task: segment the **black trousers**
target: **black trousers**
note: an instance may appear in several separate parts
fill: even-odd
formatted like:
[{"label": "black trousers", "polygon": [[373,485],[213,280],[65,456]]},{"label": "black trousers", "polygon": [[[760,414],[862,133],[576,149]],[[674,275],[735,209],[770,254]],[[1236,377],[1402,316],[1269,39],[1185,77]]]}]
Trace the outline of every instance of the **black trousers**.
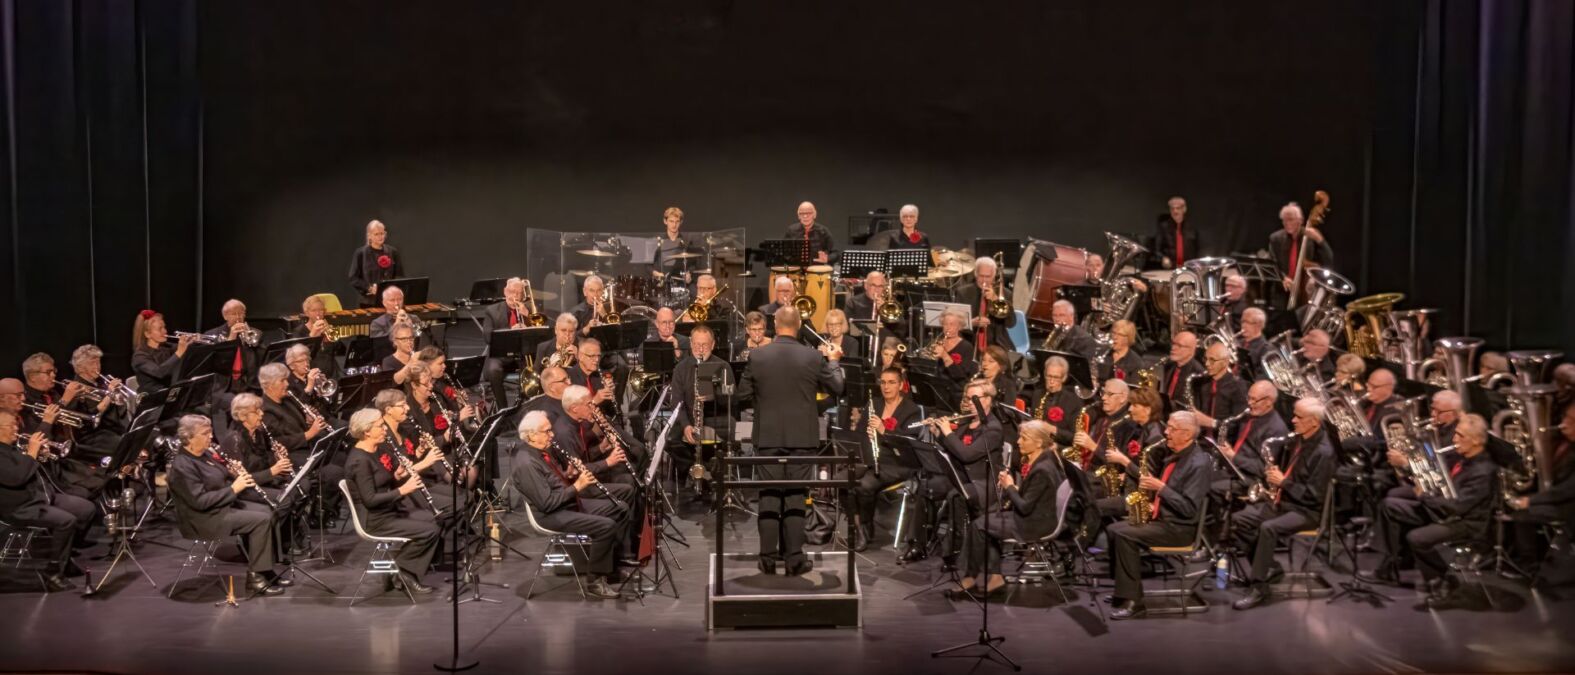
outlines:
[{"label": "black trousers", "polygon": [[993,511],[972,520],[966,553],[965,573],[970,576],[989,573],[1001,573],[1002,539],[1022,539],[1022,533],[1015,516],[1011,512]]},{"label": "black trousers", "polygon": [[1244,508],[1234,516],[1233,523],[1234,535],[1242,552],[1251,551],[1251,568],[1248,579],[1255,584],[1264,584],[1278,566],[1274,558],[1275,547],[1280,539],[1314,526],[1318,520],[1307,513],[1270,502],[1261,502]]},{"label": "black trousers", "polygon": [[1534,572],[1545,556],[1545,548],[1540,537],[1540,526],[1557,521],[1570,522],[1575,515],[1570,508],[1562,509],[1555,505],[1530,505],[1528,509],[1510,512],[1511,521],[1504,525],[1510,531],[1505,535],[1510,541],[1511,554],[1514,561],[1529,572]]},{"label": "black trousers", "polygon": [[1106,530],[1112,551],[1112,572],[1115,584],[1114,598],[1140,602],[1143,597],[1141,578],[1142,567],[1141,563],[1142,549],[1155,546],[1183,546],[1192,542],[1196,532],[1196,524],[1180,524],[1160,520],[1138,525],[1123,521],[1112,524]]},{"label": "black trousers", "polygon": [[917,474],[917,470],[907,467],[888,463],[877,473],[873,467],[866,467],[859,479],[859,484],[853,491],[853,501],[861,523],[869,527],[873,526],[879,494],[888,486],[905,481]]},{"label": "black trousers", "polygon": [[508,398],[505,383],[506,379],[507,365],[511,360],[494,357],[487,357],[484,363],[482,373],[482,379],[492,391],[493,398],[498,409],[507,407]]},{"label": "black trousers", "polygon": [[1401,560],[1408,555],[1415,559],[1424,579],[1429,581],[1442,578],[1447,574],[1447,564],[1437,549],[1440,544],[1470,539],[1481,535],[1481,528],[1465,521],[1435,522],[1436,518],[1419,500],[1399,498],[1387,498],[1383,501],[1377,526],[1378,540],[1383,546],[1388,559]]},{"label": "black trousers", "polygon": [[[806,558],[803,549],[806,537],[804,530],[808,492],[806,488],[773,488],[759,490],[757,529],[760,537],[760,557],[771,562],[784,562],[789,565],[798,565]],[[806,463],[789,464],[768,464],[757,467],[754,478],[764,480],[809,480],[814,474],[814,465]],[[808,456],[815,452],[815,448],[765,448],[760,450],[759,456]]]},{"label": "black trousers", "polygon": [[85,533],[94,520],[96,509],[92,502],[72,495],[55,493],[52,497],[52,504],[27,507],[6,515],[6,520],[14,525],[45,528],[50,531],[49,570],[52,575],[62,573],[69,558],[74,539],[80,534]]},{"label": "black trousers", "polygon": [[222,516],[222,524],[210,532],[202,532],[202,536],[241,536],[248,559],[248,572],[270,572],[275,563],[275,555],[273,531],[274,517],[270,509],[263,504],[246,501],[237,501],[234,508],[224,509]]},{"label": "black trousers", "polygon": [[441,545],[443,531],[429,511],[412,511],[407,515],[394,511],[382,511],[368,516],[363,507],[357,506],[361,511],[361,516],[368,532],[372,535],[407,538],[411,540],[401,546],[395,555],[396,563],[401,570],[418,580],[424,575]]},{"label": "black trousers", "polygon": [[587,536],[591,541],[585,548],[571,543],[565,547],[577,569],[599,576],[611,575],[616,569],[615,549],[624,536],[626,525],[621,512],[610,500],[595,498],[581,498],[578,508],[568,508],[545,514],[538,514],[538,519],[544,527],[558,532]]}]

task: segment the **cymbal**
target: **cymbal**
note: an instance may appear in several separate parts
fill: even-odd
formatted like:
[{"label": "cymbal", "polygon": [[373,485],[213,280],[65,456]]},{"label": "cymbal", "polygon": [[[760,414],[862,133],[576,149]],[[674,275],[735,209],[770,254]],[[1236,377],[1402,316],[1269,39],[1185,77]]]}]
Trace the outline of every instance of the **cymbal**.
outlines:
[{"label": "cymbal", "polygon": [[576,250],[575,253],[592,257],[615,257],[618,255],[616,252],[599,250],[601,249],[586,249]]},{"label": "cymbal", "polygon": [[595,270],[584,270],[572,269],[568,270],[568,274],[578,277],[587,277],[595,274]]},{"label": "cymbal", "polygon": [[674,260],[689,259],[703,257],[703,253],[693,252],[684,252],[682,253],[678,253],[665,256],[665,258]]},{"label": "cymbal", "polygon": [[533,290],[532,295],[537,302],[550,301],[555,300],[559,298],[559,294],[551,291]]}]

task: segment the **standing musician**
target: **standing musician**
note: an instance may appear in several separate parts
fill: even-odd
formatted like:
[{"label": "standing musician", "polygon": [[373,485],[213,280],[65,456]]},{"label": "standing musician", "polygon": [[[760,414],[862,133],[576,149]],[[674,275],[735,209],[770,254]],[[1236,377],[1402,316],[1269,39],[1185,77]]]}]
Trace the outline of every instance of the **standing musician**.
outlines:
[{"label": "standing musician", "polygon": [[1168,406],[1174,410],[1181,403],[1188,380],[1193,375],[1203,373],[1204,369],[1196,360],[1198,341],[1196,334],[1187,330],[1175,334],[1172,338],[1168,358],[1161,366],[1159,385],[1161,394],[1165,396]]},{"label": "standing musician", "polygon": [[1145,358],[1133,349],[1137,341],[1137,327],[1131,320],[1122,319],[1113,323],[1111,330],[1111,352],[1109,356],[1108,372],[1100,373],[1106,379],[1113,377],[1133,384],[1137,373],[1147,365]]},{"label": "standing musician", "polygon": [[171,462],[166,480],[179,518],[201,539],[214,540],[242,534],[249,560],[246,586],[255,594],[280,595],[288,583],[271,570],[274,565],[273,514],[266,506],[238,498],[242,493],[257,487],[252,475],[244,472],[233,478],[213,442],[213,428],[208,418],[200,415],[185,415],[178,421],[177,438],[182,449]]},{"label": "standing musician", "polygon": [[[864,358],[863,342],[848,334],[849,324],[847,315],[843,310],[833,309],[828,311],[825,317],[825,333],[823,337],[829,342],[837,347],[844,357]],[[828,348],[824,345],[818,345],[818,349],[824,353]]]},{"label": "standing musician", "polygon": [[1249,307],[1242,314],[1238,339],[1241,349],[1245,351],[1247,356],[1247,363],[1241,365],[1241,376],[1248,378],[1255,378],[1261,375],[1260,371],[1263,356],[1268,353],[1270,346],[1264,335],[1266,323],[1266,314],[1261,308]]},{"label": "standing musician", "polygon": [[679,207],[667,207],[663,213],[664,233],[657,238],[657,249],[655,253],[652,275],[658,279],[671,275],[678,275],[688,282],[688,267],[689,259],[674,258],[675,255],[684,253],[691,245],[690,241],[680,234],[684,213]]},{"label": "standing musician", "polygon": [[1076,417],[1085,403],[1073,389],[1066,387],[1069,371],[1069,364],[1064,357],[1052,355],[1046,360],[1043,369],[1042,391],[1036,399],[1033,409],[1033,417],[1049,422],[1056,444],[1062,446],[1069,445],[1074,441]]},{"label": "standing musician", "polygon": [[368,534],[409,538],[394,555],[399,572],[387,578],[385,590],[403,589],[411,593],[427,594],[436,589],[419,581],[428,569],[442,542],[442,530],[425,503],[416,508],[409,505],[412,500],[422,500],[418,493],[425,483],[418,473],[407,473],[385,444],[388,433],[383,414],[374,409],[361,409],[351,415],[348,431],[355,444],[346,461],[347,482],[353,497],[353,505]]},{"label": "standing musician", "polygon": [[[926,491],[919,501],[921,518],[928,519],[935,509],[930,496],[939,496],[949,524],[950,535],[943,552],[943,558],[952,559],[961,551],[970,512],[981,513],[988,510],[984,502],[986,481],[994,479],[997,468],[1005,465],[998,454],[1004,443],[1004,429],[1000,422],[988,412],[993,408],[995,392],[988,382],[976,380],[967,384],[959,408],[961,414],[972,416],[956,424],[944,418],[930,418],[925,420],[935,438],[958,469],[958,473],[967,481],[967,494],[957,495],[947,476],[929,476],[926,482]],[[930,522],[923,522],[915,547],[910,550],[907,557],[910,561],[921,558],[935,529]],[[974,407],[974,398],[979,398],[982,409]]]},{"label": "standing musician", "polygon": [[[1288,434],[1288,429],[1283,418],[1275,408],[1279,392],[1269,380],[1258,380],[1249,387],[1246,403],[1248,412],[1247,416],[1230,427],[1228,437],[1219,441],[1218,447],[1225,460],[1231,463],[1247,480],[1254,484],[1262,482],[1265,468],[1260,448],[1267,439]],[[1252,484],[1242,484],[1230,467],[1222,467],[1213,486],[1212,493],[1221,498],[1229,491],[1239,495],[1245,494]]]},{"label": "standing musician", "polygon": [[1058,524],[1056,493],[1059,485],[1066,479],[1058,461],[1053,457],[1051,431],[1043,421],[1028,421],[1018,428],[1018,444],[1022,454],[1022,468],[1015,473],[1003,467],[994,478],[997,486],[995,492],[1007,506],[1002,510],[988,509],[970,522],[970,535],[964,575],[956,592],[968,593],[982,585],[984,594],[993,595],[1005,588],[1006,582],[1001,572],[1003,540],[1036,541],[1054,532]]},{"label": "standing musician", "polygon": [[979,377],[991,382],[997,392],[997,396],[1004,405],[1013,406],[1018,405],[1019,386],[1017,381],[1010,371],[1008,352],[1000,347],[993,345],[981,353],[979,361],[980,366]]},{"label": "standing musician", "polygon": [[[324,412],[312,407],[310,415],[305,406],[311,406],[310,399],[293,399],[290,394],[288,369],[282,364],[272,363],[262,366],[258,375],[262,396],[263,420],[275,440],[288,450],[291,462],[297,466],[303,465],[310,455],[316,440],[330,429]],[[334,487],[344,475],[344,468],[331,463],[324,463],[314,470],[317,478],[329,487],[324,491],[330,508],[326,509],[328,516],[337,513]]]},{"label": "standing musician", "polygon": [[870,247],[879,250],[906,249],[919,249],[928,250],[932,247],[929,237],[918,230],[919,210],[916,205],[906,204],[899,211],[900,228],[886,231],[873,236],[868,243]]},{"label": "standing musician", "polygon": [[196,336],[185,334],[172,343],[168,339],[169,335],[162,315],[152,310],[143,309],[134,321],[133,334],[133,351],[131,365],[136,378],[139,392],[146,394],[162,391],[173,384],[173,378],[183,357]]},{"label": "standing musician", "polygon": [[775,281],[773,287],[773,297],[771,302],[762,306],[759,310],[762,315],[768,317],[774,317],[778,309],[785,307],[794,308],[793,301],[796,294],[796,288],[793,278],[786,276],[778,276]]},{"label": "standing musician", "polygon": [[1246,408],[1248,383],[1231,371],[1230,367],[1235,349],[1220,342],[1214,342],[1205,351],[1205,371],[1208,375],[1194,384],[1193,399],[1196,403],[1194,412],[1200,426],[1205,429],[1214,430],[1219,420],[1231,417]]},{"label": "standing musician", "polygon": [[1314,365],[1321,380],[1327,382],[1335,378],[1338,356],[1343,353],[1331,348],[1331,338],[1329,334],[1321,329],[1315,328],[1306,333],[1302,338],[1300,351],[1303,365]]},{"label": "standing musician", "polygon": [[96,509],[91,501],[53,490],[43,473],[44,467],[37,461],[46,439],[43,433],[34,432],[19,446],[20,419],[14,411],[0,408],[0,519],[13,526],[43,528],[50,531],[50,547],[44,579],[46,590],[50,592],[68,591],[75,587],[64,577],[72,564],[70,558],[74,539],[85,536],[96,515]]},{"label": "standing musician", "polygon": [[[991,316],[989,310],[990,303],[996,299],[996,287],[1000,272],[993,257],[979,257],[976,262],[974,282],[959,285],[953,292],[953,301],[970,306],[973,317],[971,326],[974,336],[971,342],[977,350],[981,351],[992,345],[1000,347],[1009,352],[1015,352],[1016,348],[1009,334],[1009,328],[1016,326],[1016,313],[1012,312],[1005,317],[998,319]],[[1009,301],[1011,293],[1007,288],[1004,299]]]},{"label": "standing musician", "polygon": [[[843,373],[836,365],[842,354],[834,349],[826,356],[796,341],[802,322],[796,310],[789,306],[778,309],[774,317],[775,338],[772,343],[753,350],[736,393],[741,401],[752,401],[757,414],[753,442],[761,456],[790,456],[811,454],[819,445],[816,392],[823,389],[834,396],[843,393]],[[760,490],[757,525],[760,537],[759,569],[765,574],[774,574],[779,563],[784,563],[787,575],[808,573],[812,565],[803,552],[806,488],[773,488]],[[807,480],[814,472],[809,464],[765,465],[756,470],[756,478],[774,480]],[[809,222],[813,219],[813,206],[809,209]]]},{"label": "standing musician", "polygon": [[1172,269],[1181,267],[1187,260],[1202,257],[1199,245],[1199,235],[1195,225],[1186,223],[1187,205],[1185,199],[1179,196],[1174,196],[1167,201],[1168,212],[1159,216],[1150,250],[1152,251],[1152,263],[1151,268]]},{"label": "standing musician", "polygon": [[505,377],[508,368],[519,364],[507,355],[489,353],[493,334],[497,331],[527,327],[530,312],[525,302],[526,283],[523,278],[513,277],[506,280],[503,290],[503,300],[484,307],[482,314],[482,334],[485,348],[489,350],[483,366],[482,378],[491,389],[493,398],[500,407],[506,407],[508,402]]},{"label": "standing musician", "polygon": [[[1488,437],[1486,421],[1480,415],[1468,414],[1461,418],[1451,437],[1459,458],[1447,472],[1456,494],[1453,499],[1414,489],[1415,499],[1388,498],[1384,500],[1375,541],[1381,542],[1387,558],[1376,577],[1387,581],[1398,576],[1395,560],[1408,553],[1415,559],[1421,571],[1427,593],[1426,608],[1446,609],[1463,606],[1462,598],[1457,595],[1460,580],[1448,575],[1448,566],[1436,547],[1449,542],[1476,540],[1486,537],[1500,491],[1498,487],[1498,466],[1486,452]],[[1395,574],[1385,575],[1384,567]]]},{"label": "standing musician", "polygon": [[241,339],[242,333],[253,329],[246,324],[247,306],[237,299],[229,299],[220,309],[225,324],[206,331],[204,335],[222,342],[234,341],[235,345],[233,355],[221,355],[229,361],[228,377],[215,384],[213,399],[227,410],[232,395],[248,391],[255,391],[258,354],[256,348],[247,346]]},{"label": "standing musician", "polygon": [[1114,621],[1146,617],[1141,578],[1143,568],[1140,547],[1184,546],[1193,542],[1199,521],[1206,516],[1208,489],[1212,473],[1212,458],[1196,446],[1198,427],[1191,412],[1179,411],[1171,414],[1165,429],[1166,448],[1170,451],[1161,474],[1146,476],[1139,481],[1139,488],[1152,494],[1150,521],[1139,525],[1124,521],[1114,523],[1107,529],[1112,550],[1112,573],[1115,583],[1114,596],[1117,606],[1110,616]]},{"label": "standing musician", "polygon": [[751,311],[745,316],[743,336],[735,336],[733,350],[735,360],[746,361],[753,350],[770,343],[771,339],[767,335],[767,322],[764,314],[757,311]]},{"label": "standing musician", "polygon": [[1239,550],[1252,552],[1248,594],[1233,603],[1233,609],[1246,610],[1262,604],[1269,596],[1271,584],[1283,576],[1283,570],[1274,559],[1274,551],[1281,539],[1318,525],[1328,487],[1333,478],[1338,460],[1334,445],[1323,425],[1325,406],[1319,399],[1308,397],[1296,401],[1291,424],[1294,435],[1284,446],[1279,461],[1285,468],[1273,464],[1264,468],[1264,478],[1273,495],[1271,499],[1247,507],[1236,514],[1234,528]]},{"label": "standing musician", "polygon": [[1301,206],[1294,201],[1283,206],[1278,214],[1283,228],[1269,235],[1267,249],[1283,274],[1282,285],[1288,293],[1294,286],[1292,275],[1303,247],[1307,247],[1305,260],[1307,264],[1329,267],[1333,264],[1333,250],[1318,229],[1313,227],[1305,227],[1305,217]]},{"label": "standing musician", "polygon": [[689,338],[676,333],[676,316],[674,310],[663,306],[657,310],[649,332],[646,337],[647,341],[655,341],[666,342],[672,345],[675,360],[683,358],[685,352],[689,347]]},{"label": "standing musician", "polygon": [[[919,409],[904,392],[905,377],[901,369],[888,367],[881,370],[879,376],[879,399],[872,401],[870,410],[862,411],[867,433],[876,435],[879,444],[879,435],[891,433],[903,433],[909,425],[920,421],[921,414]],[[866,466],[859,476],[859,485],[852,491],[859,535],[855,540],[855,550],[863,551],[875,541],[874,527],[877,499],[881,491],[891,485],[905,481],[914,476],[915,471],[890,459],[880,463],[877,458],[872,458],[877,465]]]},{"label": "standing musician", "polygon": [[353,255],[348,274],[352,286],[356,289],[360,308],[377,307],[381,282],[404,277],[401,255],[395,247],[386,243],[387,233],[384,224],[377,220],[371,220],[366,227],[366,243],[357,249]]},{"label": "standing musician", "polygon": [[[303,321],[292,329],[290,338],[323,338],[332,326],[326,319],[326,307],[322,298],[316,294],[308,297],[302,302]],[[312,359],[312,366],[324,373],[332,375],[338,373],[334,355],[340,350],[340,342],[336,339],[332,341],[325,339],[321,339]]]},{"label": "standing musician", "polygon": [[568,368],[573,364],[577,338],[578,320],[572,312],[565,312],[558,315],[554,323],[554,339],[537,344],[535,355],[535,363],[538,370],[543,371],[547,368],[553,366]]},{"label": "standing musician", "polygon": [[[724,360],[714,353],[715,336],[710,327],[696,326],[690,337],[691,354],[675,364],[672,375],[673,394],[684,407],[683,439],[693,454],[685,458],[675,451],[675,458],[687,466],[698,464],[709,465],[710,458],[706,457],[705,448],[725,438],[727,423],[727,409],[714,396],[696,409],[696,377],[700,363],[727,364]],[[709,436],[709,443],[702,443],[704,436]],[[696,491],[704,494],[698,482]],[[731,382],[715,383],[720,386]],[[702,433],[708,428],[711,433]]]},{"label": "standing musician", "polygon": [[586,596],[597,599],[617,599],[620,595],[608,585],[617,579],[615,548],[624,538],[628,523],[628,514],[593,487],[597,481],[589,471],[579,472],[555,455],[563,455],[563,450],[555,445],[553,424],[543,411],[532,411],[525,414],[517,430],[529,450],[518,454],[513,471],[514,484],[532,510],[537,521],[552,530],[585,536],[590,539],[590,547],[570,546],[566,548],[577,569],[586,570],[593,577],[584,589]]},{"label": "standing musician", "polygon": [[829,264],[835,261],[837,250],[829,229],[816,222],[817,210],[811,202],[805,201],[798,206],[797,213],[798,222],[788,227],[783,239],[803,241],[810,260],[817,263]]},{"label": "standing musician", "polygon": [[958,310],[947,309],[940,318],[941,336],[925,351],[929,357],[938,360],[943,375],[959,386],[967,382],[977,369],[976,352],[973,345],[962,337],[961,333],[967,318]]}]

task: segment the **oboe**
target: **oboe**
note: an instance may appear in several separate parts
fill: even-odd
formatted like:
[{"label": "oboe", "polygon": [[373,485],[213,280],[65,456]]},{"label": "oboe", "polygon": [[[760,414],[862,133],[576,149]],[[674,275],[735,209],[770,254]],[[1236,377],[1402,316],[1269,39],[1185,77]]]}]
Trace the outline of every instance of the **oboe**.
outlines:
[{"label": "oboe", "polygon": [[551,446],[562,462],[577,472],[591,477],[591,484],[597,487],[602,495],[611,502],[621,511],[625,512],[629,511],[629,506],[613,495],[607,487],[594,478],[594,474],[590,473],[579,458],[563,450],[556,442],[552,441]]},{"label": "oboe", "polygon": [[[420,478],[413,464],[400,447],[393,447],[392,452],[399,464],[406,472],[408,477],[412,476]],[[419,486],[421,492],[435,517],[442,517],[442,511],[437,507],[432,494],[423,480]]]},{"label": "oboe", "polygon": [[[221,446],[214,444],[211,448],[225,465],[231,475],[236,478],[250,474],[241,462],[227,455]],[[264,490],[253,482],[251,487],[256,490],[271,510],[279,507]]]},{"label": "oboe", "polygon": [[[610,422],[598,409],[591,407],[591,413],[595,424],[600,428],[608,442],[612,444],[615,452],[624,449],[619,435]],[[625,451],[625,460],[621,463],[634,479],[637,487],[644,488],[644,484],[639,474],[631,464]]]}]

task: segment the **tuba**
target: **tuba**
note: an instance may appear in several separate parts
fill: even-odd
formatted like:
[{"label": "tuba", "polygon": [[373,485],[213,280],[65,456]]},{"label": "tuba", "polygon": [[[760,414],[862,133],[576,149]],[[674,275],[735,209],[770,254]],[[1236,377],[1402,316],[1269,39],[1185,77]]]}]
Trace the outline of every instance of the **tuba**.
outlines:
[{"label": "tuba", "polygon": [[[1385,416],[1379,422],[1389,449],[1400,452],[1406,459],[1406,466],[1415,484],[1425,493],[1453,499],[1455,495],[1452,481],[1441,457],[1442,452],[1450,451],[1454,447],[1435,448],[1437,429],[1423,419],[1419,412],[1424,396],[1405,400],[1402,412]],[[1435,436],[1432,440],[1425,436]]]},{"label": "tuba", "polygon": [[[1141,293],[1131,278],[1121,278],[1121,270],[1136,257],[1149,252],[1146,248],[1123,236],[1106,231],[1105,236],[1111,249],[1102,278],[1098,280],[1100,288],[1100,310],[1097,317],[1097,325],[1106,328],[1116,321],[1129,318],[1135,309]],[[1095,316],[1091,313],[1089,326],[1094,327]]]},{"label": "tuba", "polygon": [[1385,316],[1386,326],[1382,338],[1383,357],[1387,360],[1404,365],[1406,379],[1421,380],[1419,366],[1426,357],[1432,315],[1436,313],[1436,309],[1425,308],[1390,312]]},{"label": "tuba", "polygon": [[1552,384],[1515,385],[1506,391],[1511,406],[1496,414],[1491,422],[1492,432],[1512,444],[1521,458],[1521,467],[1505,467],[1506,488],[1517,494],[1550,489],[1552,485],[1557,430],[1553,416],[1553,409],[1558,387]]},{"label": "tuba", "polygon": [[1345,327],[1346,313],[1335,305],[1338,297],[1350,295],[1355,292],[1354,284],[1344,277],[1326,268],[1319,267],[1306,270],[1307,280],[1312,284],[1307,305],[1308,311],[1302,318],[1301,333],[1305,334],[1315,328],[1321,329],[1332,336],[1337,334]]},{"label": "tuba", "polygon": [[1426,358],[1418,368],[1418,375],[1423,381],[1455,390],[1464,402],[1470,402],[1468,386],[1473,380],[1476,351],[1485,343],[1482,339],[1469,337],[1446,337],[1435,341],[1436,351],[1443,353],[1440,357]]},{"label": "tuba", "polygon": [[1207,305],[1218,303],[1225,295],[1224,286],[1224,272],[1236,265],[1235,259],[1224,257],[1207,257],[1189,260],[1172,272],[1171,283],[1173,298],[1171,321],[1172,333],[1180,332],[1189,324],[1200,323],[1200,314]]},{"label": "tuba", "polygon": [[1382,293],[1354,300],[1347,304],[1344,319],[1345,334],[1349,351],[1363,358],[1379,357],[1384,354],[1383,346],[1380,342],[1386,332],[1387,316],[1392,312],[1395,305],[1404,300],[1405,295],[1401,293]]},{"label": "tuba", "polygon": [[1262,371],[1281,393],[1297,398],[1315,395],[1322,388],[1314,382],[1309,382],[1305,367],[1299,362],[1295,351],[1290,345],[1290,330],[1267,340],[1270,349],[1261,359]]}]

